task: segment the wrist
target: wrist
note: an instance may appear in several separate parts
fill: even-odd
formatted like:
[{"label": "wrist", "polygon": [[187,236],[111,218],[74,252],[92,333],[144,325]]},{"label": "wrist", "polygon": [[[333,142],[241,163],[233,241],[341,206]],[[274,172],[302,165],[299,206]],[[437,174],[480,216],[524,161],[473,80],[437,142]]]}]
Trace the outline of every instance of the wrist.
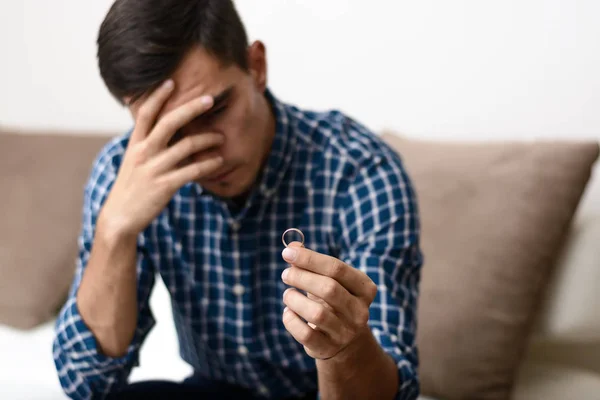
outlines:
[{"label": "wrist", "polygon": [[102,210],[99,215],[97,220],[95,238],[112,247],[114,245],[131,243],[137,240],[138,232],[130,227],[124,219],[111,214]]},{"label": "wrist", "polygon": [[346,367],[351,367],[355,365],[360,365],[373,359],[374,352],[379,350],[379,346],[372,334],[369,327],[367,325],[356,337],[351,343],[330,359],[321,360],[317,360],[317,362],[331,366],[336,365],[342,365]]},{"label": "wrist", "polygon": [[328,360],[317,360],[317,365],[319,385],[319,390],[323,399],[345,399],[349,398],[370,399],[380,399],[393,398],[399,387],[397,368],[394,359],[383,350],[368,327],[354,341],[334,357]]}]

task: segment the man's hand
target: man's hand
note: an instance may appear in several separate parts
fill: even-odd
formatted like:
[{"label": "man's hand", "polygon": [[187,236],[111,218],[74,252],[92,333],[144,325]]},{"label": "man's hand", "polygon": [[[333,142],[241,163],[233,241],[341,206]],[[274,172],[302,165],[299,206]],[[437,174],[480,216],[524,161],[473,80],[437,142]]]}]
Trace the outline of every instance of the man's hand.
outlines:
[{"label": "man's hand", "polygon": [[286,305],[283,315],[283,321],[286,328],[298,342],[302,343],[308,355],[317,359],[329,359],[337,355],[364,336],[370,333],[368,329],[369,307],[377,294],[377,287],[367,275],[335,258],[306,249],[299,242],[295,242],[283,251],[283,258],[292,265],[282,273],[282,278],[285,283],[308,293],[307,297],[295,289],[288,289],[284,294],[283,300]]},{"label": "man's hand", "polygon": [[177,191],[184,185],[189,182],[216,172],[223,162],[221,157],[211,154],[201,160],[185,165],[180,164],[192,155],[222,145],[224,139],[221,134],[207,133],[184,138],[169,148],[168,143],[178,130],[213,106],[213,99],[209,95],[197,98],[173,110],[157,121],[162,108],[173,92],[174,82],[169,80],[151,94],[141,105],[131,108],[136,121],[123,161],[113,187],[101,212],[99,219],[103,225],[111,227],[107,230],[130,236],[135,236],[149,225],[152,220],[159,214]]}]

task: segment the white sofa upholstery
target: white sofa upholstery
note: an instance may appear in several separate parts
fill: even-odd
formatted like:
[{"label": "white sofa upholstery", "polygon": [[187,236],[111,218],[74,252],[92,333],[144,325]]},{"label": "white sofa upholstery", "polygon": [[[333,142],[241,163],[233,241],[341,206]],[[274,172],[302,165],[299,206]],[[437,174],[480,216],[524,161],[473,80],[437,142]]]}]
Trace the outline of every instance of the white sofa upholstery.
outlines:
[{"label": "white sofa upholstery", "polygon": [[590,215],[577,219],[574,224],[568,241],[553,276],[529,350],[527,359],[521,371],[514,400],[537,399],[600,399],[600,215]]},{"label": "white sofa upholstery", "polygon": [[560,342],[572,342],[579,343],[600,341],[600,216],[593,216],[577,219],[572,227],[569,239],[553,277],[539,322],[536,333],[537,337]]}]

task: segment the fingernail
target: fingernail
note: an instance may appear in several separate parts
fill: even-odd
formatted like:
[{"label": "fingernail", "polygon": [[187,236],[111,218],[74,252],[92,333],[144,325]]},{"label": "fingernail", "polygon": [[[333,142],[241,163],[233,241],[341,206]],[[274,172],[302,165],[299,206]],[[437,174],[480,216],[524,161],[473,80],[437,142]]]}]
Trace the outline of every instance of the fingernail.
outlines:
[{"label": "fingernail", "polygon": [[285,259],[289,261],[293,261],[296,259],[297,255],[297,251],[291,248],[288,248],[284,249],[282,254]]},{"label": "fingernail", "polygon": [[163,85],[164,88],[168,90],[173,88],[174,84],[173,80],[169,79],[170,80],[165,81]]},{"label": "fingernail", "polygon": [[207,96],[202,96],[201,99],[202,104],[206,106],[211,105],[213,100],[211,96],[205,95]]},{"label": "fingernail", "polygon": [[290,309],[286,306],[283,311],[283,315],[284,314]]},{"label": "fingernail", "polygon": [[289,268],[288,268],[283,271],[281,276],[284,281],[286,280],[289,272]]}]

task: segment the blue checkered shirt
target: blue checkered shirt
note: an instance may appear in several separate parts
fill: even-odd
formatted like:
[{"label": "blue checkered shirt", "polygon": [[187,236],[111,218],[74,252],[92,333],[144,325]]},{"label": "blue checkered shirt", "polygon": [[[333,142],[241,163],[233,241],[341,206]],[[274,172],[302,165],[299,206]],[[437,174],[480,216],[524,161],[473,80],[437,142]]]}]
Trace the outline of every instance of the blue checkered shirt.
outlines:
[{"label": "blue checkered shirt", "polygon": [[307,248],[336,257],[368,274],[378,287],[378,293],[370,309],[369,325],[377,341],[396,362],[400,381],[397,399],[414,399],[418,396],[417,353],[415,345],[416,305],[422,260],[419,244],[419,224],[415,193],[398,155],[367,129],[340,112],[310,112],[282,103],[267,91],[276,119],[276,135],[262,174],[245,205],[238,208],[212,196],[195,183],[188,184],[178,191],[161,214],[139,235],[137,265],[139,318],[136,332],[126,355],[121,358],[110,358],[99,352],[96,340],[78,312],[76,293],[91,252],[98,213],[114,182],[128,142],[127,134],[108,143],[97,157],[84,192],[83,218],[76,275],[68,299],[57,320],[53,354],[61,385],[71,398],[84,399],[113,392],[125,384],[132,367],[137,366],[139,350],[155,322],[148,302],[156,276],[160,276],[170,292],[181,357],[201,376],[237,384],[250,389],[259,397],[275,399],[301,395],[318,389],[316,363],[286,330],[282,322],[284,285],[280,275],[287,265],[281,256],[281,234],[290,227],[299,228],[305,235]]}]

